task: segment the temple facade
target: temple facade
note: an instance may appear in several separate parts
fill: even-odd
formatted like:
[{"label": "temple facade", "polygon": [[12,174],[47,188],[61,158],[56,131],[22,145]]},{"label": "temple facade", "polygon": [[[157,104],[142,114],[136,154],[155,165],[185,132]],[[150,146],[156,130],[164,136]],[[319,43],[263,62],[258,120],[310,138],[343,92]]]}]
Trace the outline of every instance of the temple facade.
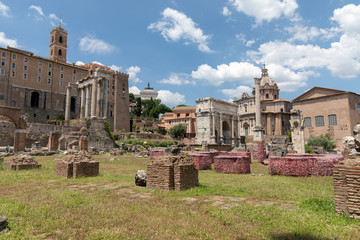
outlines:
[{"label": "temple facade", "polygon": [[[240,98],[230,102],[209,97],[196,100],[196,120],[197,126],[196,139],[196,143],[201,144],[204,140],[211,144],[231,144],[237,146],[240,142],[241,136],[247,136],[252,137],[254,134],[254,129],[256,125],[256,96],[254,88],[252,97],[247,93],[242,93]],[[279,94],[280,90],[274,80],[269,77],[265,64],[262,70],[261,78],[254,79],[259,81],[260,103],[260,121],[265,135],[286,135],[290,129],[290,111],[292,107],[290,101],[283,99],[279,99]]]}]

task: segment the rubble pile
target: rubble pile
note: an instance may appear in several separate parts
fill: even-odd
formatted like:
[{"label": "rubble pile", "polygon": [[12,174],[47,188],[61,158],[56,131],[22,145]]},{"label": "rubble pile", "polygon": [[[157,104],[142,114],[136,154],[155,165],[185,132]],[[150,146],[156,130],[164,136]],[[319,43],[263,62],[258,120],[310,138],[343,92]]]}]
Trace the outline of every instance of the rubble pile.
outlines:
[{"label": "rubble pile", "polygon": [[41,166],[34,158],[34,157],[28,155],[22,154],[18,155],[16,155],[8,160],[10,161],[5,162],[4,167],[5,169],[14,170],[26,170],[40,168]]}]

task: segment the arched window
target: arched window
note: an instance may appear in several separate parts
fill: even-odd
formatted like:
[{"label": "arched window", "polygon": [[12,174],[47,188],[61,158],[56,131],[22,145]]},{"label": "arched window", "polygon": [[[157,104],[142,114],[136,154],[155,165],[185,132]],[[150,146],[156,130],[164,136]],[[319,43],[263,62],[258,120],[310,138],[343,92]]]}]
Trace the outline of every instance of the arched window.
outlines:
[{"label": "arched window", "polygon": [[59,38],[59,43],[62,43],[63,41],[63,39],[61,35]]},{"label": "arched window", "polygon": [[283,108],[281,108],[280,111],[283,112]]},{"label": "arched window", "polygon": [[270,98],[269,97],[269,94],[266,94],[266,99]]},{"label": "arched window", "polygon": [[32,92],[31,97],[31,107],[34,108],[39,108],[39,93],[37,92]]},{"label": "arched window", "polygon": [[62,51],[63,50],[59,49],[58,54],[60,57],[62,55]]}]

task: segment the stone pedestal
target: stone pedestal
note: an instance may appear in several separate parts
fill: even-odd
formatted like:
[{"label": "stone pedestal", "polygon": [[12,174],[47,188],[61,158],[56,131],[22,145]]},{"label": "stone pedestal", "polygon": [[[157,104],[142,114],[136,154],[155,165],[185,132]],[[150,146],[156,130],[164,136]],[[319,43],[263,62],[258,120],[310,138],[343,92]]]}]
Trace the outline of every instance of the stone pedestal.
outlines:
[{"label": "stone pedestal", "polygon": [[14,143],[14,152],[21,152],[25,151],[26,141],[26,130],[18,129],[15,130]]},{"label": "stone pedestal", "polygon": [[56,151],[59,149],[59,141],[61,134],[60,132],[50,132],[50,135],[48,143],[48,150],[49,152]]},{"label": "stone pedestal", "polygon": [[256,126],[255,128],[254,126],[253,133],[253,141],[256,142],[263,142],[264,140],[264,129],[262,127]]},{"label": "stone pedestal", "polygon": [[88,151],[88,137],[86,136],[81,136],[79,140],[79,148],[78,146],[79,151]]}]

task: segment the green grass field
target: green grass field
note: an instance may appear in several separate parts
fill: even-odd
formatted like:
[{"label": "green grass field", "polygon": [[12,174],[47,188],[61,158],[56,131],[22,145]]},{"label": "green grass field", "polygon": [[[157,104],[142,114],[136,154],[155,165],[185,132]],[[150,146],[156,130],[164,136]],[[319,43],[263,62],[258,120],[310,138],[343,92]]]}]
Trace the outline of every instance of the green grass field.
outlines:
[{"label": "green grass field", "polygon": [[316,177],[300,178],[268,175],[266,167],[254,162],[251,166],[251,170],[255,175],[220,174],[210,170],[199,172],[200,186],[186,191],[178,192],[149,191],[134,184],[134,177],[137,170],[144,169],[149,162],[148,158],[136,158],[130,155],[118,157],[116,161],[109,161],[110,157],[102,155],[93,157],[100,162],[100,175],[96,177],[76,179],[65,179],[55,175],[56,158],[61,158],[61,155],[35,158],[42,164],[42,169],[25,171],[11,171],[0,169],[0,216],[6,216],[12,231],[0,234],[0,239],[210,239],[360,239],[360,221],[354,220],[346,216],[336,214],[335,209],[332,177]]}]

